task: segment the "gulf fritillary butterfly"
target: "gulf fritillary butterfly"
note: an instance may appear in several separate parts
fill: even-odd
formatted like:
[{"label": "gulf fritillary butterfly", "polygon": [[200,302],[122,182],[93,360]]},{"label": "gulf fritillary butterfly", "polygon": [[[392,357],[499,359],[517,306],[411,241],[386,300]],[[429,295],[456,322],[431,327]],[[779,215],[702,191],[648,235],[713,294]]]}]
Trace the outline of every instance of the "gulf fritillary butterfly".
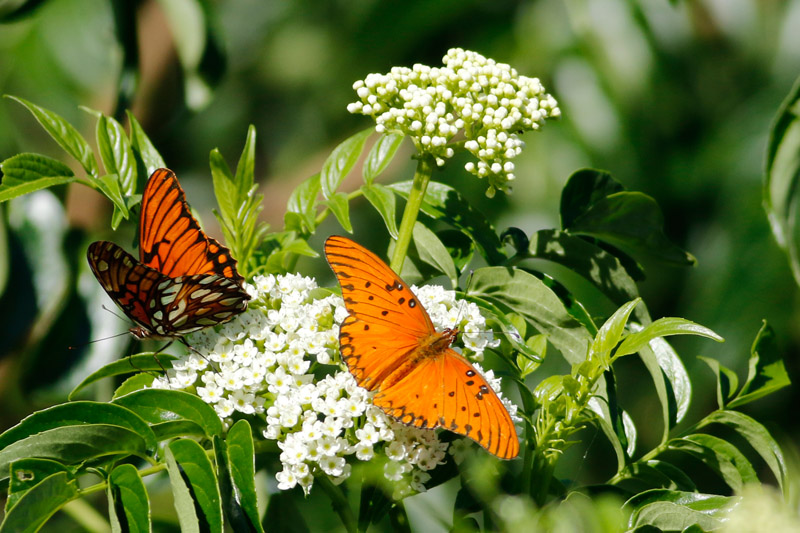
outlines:
[{"label": "gulf fritillary butterfly", "polygon": [[376,255],[349,239],[334,235],[326,240],[325,251],[327,261],[338,279],[349,315],[340,326],[340,351],[345,362],[360,386],[376,393],[372,401],[386,413],[406,425],[430,429],[441,427],[470,438],[499,458],[512,459],[518,455],[519,444],[514,424],[506,408],[488,383],[468,360],[450,348],[458,333],[458,328],[437,332],[429,316],[407,284]]},{"label": "gulf fritillary butterfly", "polygon": [[140,260],[136,259],[114,243],[106,241],[96,241],[89,246],[87,256],[90,268],[104,289],[125,314],[137,324],[129,331],[138,339],[174,340],[194,331],[226,322],[245,310],[250,297],[243,287],[244,280],[236,271],[236,262],[230,255],[229,250],[204,233],[190,211],[184,193],[172,171],[164,168],[155,171],[148,180],[143,195],[139,226]]}]

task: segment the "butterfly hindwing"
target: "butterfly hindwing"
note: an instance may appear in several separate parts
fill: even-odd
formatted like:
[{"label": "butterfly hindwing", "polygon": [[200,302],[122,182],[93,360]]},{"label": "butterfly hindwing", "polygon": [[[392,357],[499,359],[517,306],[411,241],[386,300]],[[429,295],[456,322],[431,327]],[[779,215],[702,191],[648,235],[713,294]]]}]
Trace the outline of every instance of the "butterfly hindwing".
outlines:
[{"label": "butterfly hindwing", "polygon": [[139,227],[140,237],[140,262],[170,277],[174,277],[199,274],[216,274],[243,283],[243,278],[238,274],[235,261],[230,255],[229,250],[204,233],[191,213],[182,190],[174,173],[170,170],[162,168],[153,172],[146,185],[143,196]]}]

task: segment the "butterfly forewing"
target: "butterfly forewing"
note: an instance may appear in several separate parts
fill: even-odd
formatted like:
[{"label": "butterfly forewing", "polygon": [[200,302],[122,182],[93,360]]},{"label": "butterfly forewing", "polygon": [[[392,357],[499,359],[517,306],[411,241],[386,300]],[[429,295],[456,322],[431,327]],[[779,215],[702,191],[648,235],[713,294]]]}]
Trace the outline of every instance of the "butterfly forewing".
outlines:
[{"label": "butterfly forewing", "polygon": [[443,427],[472,439],[498,457],[508,459],[518,456],[519,444],[513,422],[505,406],[486,381],[468,361],[449,347],[449,332],[437,333],[430,318],[408,286],[378,257],[347,238],[335,236],[327,240],[325,246],[326,257],[339,282],[349,315],[340,327],[340,347],[342,356],[359,385],[377,393],[372,400],[389,415],[406,424],[421,428]]},{"label": "butterfly forewing", "polygon": [[182,190],[174,173],[167,169],[158,169],[149,178],[143,196],[139,227],[140,235],[140,262],[170,277],[174,277],[199,274],[216,274],[242,283],[244,279],[237,273],[236,262],[230,255],[229,251],[204,233],[191,213]]}]

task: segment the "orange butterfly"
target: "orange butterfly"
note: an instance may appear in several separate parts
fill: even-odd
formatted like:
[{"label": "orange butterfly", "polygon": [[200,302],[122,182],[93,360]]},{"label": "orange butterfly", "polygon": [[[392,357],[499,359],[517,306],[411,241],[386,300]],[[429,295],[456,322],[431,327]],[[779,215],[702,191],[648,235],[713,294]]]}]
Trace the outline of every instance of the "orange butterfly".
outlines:
[{"label": "orange butterfly", "polygon": [[340,333],[340,348],[343,359],[360,386],[376,393],[372,401],[386,413],[406,425],[430,429],[441,427],[470,438],[499,458],[510,459],[518,456],[519,444],[514,424],[505,406],[487,382],[468,360],[450,348],[458,332],[457,328],[437,332],[429,316],[407,284],[376,255],[349,239],[332,235],[325,242],[326,257],[339,282],[349,315],[342,323]]},{"label": "orange butterfly", "polygon": [[250,298],[243,286],[244,280],[236,271],[236,262],[225,247],[203,233],[198,223],[191,214],[182,189],[173,171],[161,168],[151,175],[144,190],[139,227],[139,261],[111,241],[96,241],[89,246],[87,257],[92,271],[104,289],[127,316],[138,325],[129,330],[138,339],[174,340],[194,331],[225,322],[244,311]]}]

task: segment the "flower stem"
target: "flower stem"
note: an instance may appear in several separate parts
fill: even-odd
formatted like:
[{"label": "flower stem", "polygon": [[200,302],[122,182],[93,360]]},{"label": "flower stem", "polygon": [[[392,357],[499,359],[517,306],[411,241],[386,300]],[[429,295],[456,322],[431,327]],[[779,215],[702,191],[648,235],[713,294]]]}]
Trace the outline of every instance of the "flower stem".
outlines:
[{"label": "flower stem", "polygon": [[332,483],[330,479],[325,476],[320,476],[315,478],[315,484],[319,486],[326,494],[330,498],[333,509],[339,516],[346,530],[350,533],[357,533],[357,523],[348,503],[347,499],[341,489]]},{"label": "flower stem", "polygon": [[398,236],[390,266],[396,272],[400,273],[409,246],[417,216],[427,188],[435,163],[431,154],[422,154],[419,158],[412,185],[402,218]]}]

